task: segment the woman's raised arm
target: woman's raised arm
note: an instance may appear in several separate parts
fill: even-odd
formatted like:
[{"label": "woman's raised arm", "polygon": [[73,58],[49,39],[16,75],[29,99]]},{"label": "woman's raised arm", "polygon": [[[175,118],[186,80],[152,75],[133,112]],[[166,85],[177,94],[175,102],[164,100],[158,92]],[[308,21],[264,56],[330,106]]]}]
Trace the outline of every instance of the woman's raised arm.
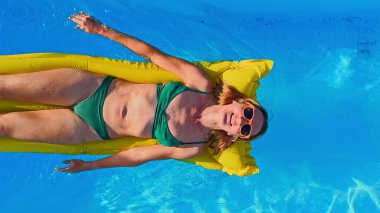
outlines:
[{"label": "woman's raised arm", "polygon": [[134,37],[115,30],[103,24],[91,16],[81,12],[81,13],[72,16],[69,18],[77,24],[76,28],[80,29],[88,33],[98,34],[115,41],[123,45],[132,51],[157,65],[164,69],[169,71],[175,74],[181,78],[187,86],[202,91],[211,91],[211,82],[207,74],[200,68],[185,60],[166,54],[155,47]]}]

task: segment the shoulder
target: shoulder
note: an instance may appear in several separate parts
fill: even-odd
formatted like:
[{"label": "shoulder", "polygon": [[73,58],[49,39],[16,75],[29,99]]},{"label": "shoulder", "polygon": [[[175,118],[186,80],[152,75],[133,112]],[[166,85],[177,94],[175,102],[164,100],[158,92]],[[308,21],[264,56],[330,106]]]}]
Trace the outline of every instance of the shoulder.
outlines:
[{"label": "shoulder", "polygon": [[186,145],[179,147],[170,147],[159,144],[151,146],[148,146],[136,147],[130,150],[135,158],[136,159],[143,161],[155,160],[172,159],[185,159],[193,157],[202,153],[205,148],[205,145]]},{"label": "shoulder", "polygon": [[170,158],[177,159],[185,159],[190,158],[196,156],[200,154],[205,150],[206,146],[203,144],[201,145],[185,145],[178,147],[170,147],[171,150],[169,156],[170,154]]},{"label": "shoulder", "polygon": [[211,89],[212,85],[211,80],[208,74],[200,67],[186,60],[167,55],[161,55],[155,60],[159,66],[177,75],[184,82],[187,87],[207,92]]}]

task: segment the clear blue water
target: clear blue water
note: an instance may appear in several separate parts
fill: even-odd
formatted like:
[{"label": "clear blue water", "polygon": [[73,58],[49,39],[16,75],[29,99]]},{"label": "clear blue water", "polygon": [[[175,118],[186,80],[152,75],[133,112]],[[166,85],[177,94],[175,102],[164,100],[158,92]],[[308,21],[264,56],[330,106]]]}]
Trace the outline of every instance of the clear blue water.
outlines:
[{"label": "clear blue water", "polygon": [[[81,10],[88,12],[113,27],[152,43],[168,53],[190,60],[239,60],[249,58],[269,58],[275,61],[275,68],[262,82],[258,97],[270,113],[270,129],[264,137],[253,143],[253,153],[260,167],[260,174],[246,177],[237,177],[172,160],[148,163],[140,167],[101,170],[72,175],[58,173],[53,170],[63,160],[73,156],[14,153],[0,153],[0,212],[225,212],[380,212],[380,139],[379,126],[380,114],[380,40],[380,3],[374,0],[360,1],[306,1],[294,0],[283,3],[276,1],[222,1],[147,1],[50,1],[0,0],[0,54],[13,54],[35,52],[60,52],[96,55],[131,60],[142,60],[121,46],[98,36],[89,35],[73,29],[74,25],[67,20],[68,15]],[[87,160],[99,158],[92,156],[74,156]]]}]

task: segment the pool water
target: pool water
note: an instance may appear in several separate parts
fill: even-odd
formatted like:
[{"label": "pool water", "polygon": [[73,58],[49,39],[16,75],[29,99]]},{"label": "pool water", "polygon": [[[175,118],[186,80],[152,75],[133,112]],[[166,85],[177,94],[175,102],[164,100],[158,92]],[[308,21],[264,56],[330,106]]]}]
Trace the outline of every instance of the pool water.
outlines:
[{"label": "pool water", "polygon": [[0,153],[0,212],[248,212],[380,212],[380,206],[380,50],[380,5],[375,0],[359,1],[323,1],[307,2],[296,0],[282,2],[274,1],[213,1],[209,0],[183,1],[154,1],[150,0],[130,1],[49,1],[1,0],[0,5],[0,55],[39,52],[58,52],[94,55],[137,61],[144,61],[122,46],[99,36],[87,34],[75,29],[67,17],[82,10],[93,15],[112,27],[151,43],[167,53],[193,61],[238,60],[254,58],[266,58],[275,60],[275,66],[269,75],[261,81],[257,99],[269,110],[269,129],[266,135],[253,143],[253,154],[260,168],[260,174],[246,177],[231,176],[218,171],[207,170],[194,165],[172,160],[148,163],[138,167],[100,170],[71,175],[54,172],[53,167],[62,166],[61,160],[76,158],[87,160],[100,158],[96,156],[79,156],[13,153]]}]

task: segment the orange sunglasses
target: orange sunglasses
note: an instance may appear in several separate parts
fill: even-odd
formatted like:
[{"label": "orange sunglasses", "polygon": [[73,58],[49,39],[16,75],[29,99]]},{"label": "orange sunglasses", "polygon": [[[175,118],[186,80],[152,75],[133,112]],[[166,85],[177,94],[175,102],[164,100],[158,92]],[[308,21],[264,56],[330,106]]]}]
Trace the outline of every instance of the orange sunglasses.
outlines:
[{"label": "orange sunglasses", "polygon": [[252,125],[254,114],[254,110],[253,108],[249,106],[245,106],[242,111],[242,114],[244,118],[248,120],[248,123],[241,126],[240,131],[240,136],[238,137],[245,139],[249,138],[253,130],[253,125]]}]

